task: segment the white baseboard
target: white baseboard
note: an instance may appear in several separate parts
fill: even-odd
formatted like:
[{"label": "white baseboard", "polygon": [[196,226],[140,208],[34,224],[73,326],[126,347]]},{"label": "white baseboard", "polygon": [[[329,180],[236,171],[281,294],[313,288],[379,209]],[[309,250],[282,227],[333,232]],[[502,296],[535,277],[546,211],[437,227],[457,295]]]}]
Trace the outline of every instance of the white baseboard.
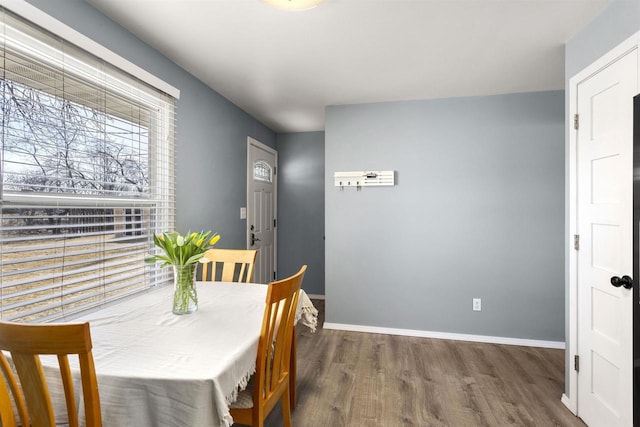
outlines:
[{"label": "white baseboard", "polygon": [[310,299],[325,300],[325,295],[313,294],[307,294],[307,295]]},{"label": "white baseboard", "polygon": [[577,415],[577,409],[575,406],[575,402],[574,402],[564,393],[563,392],[561,399],[561,401],[567,408],[570,411],[575,415]]},{"label": "white baseboard", "polygon": [[333,323],[325,322],[322,329],[328,329],[359,332],[406,336],[454,340],[476,342],[511,345],[546,348],[561,349],[565,349],[565,342],[547,341],[526,339],[464,334],[428,331],[379,327],[356,325]]}]

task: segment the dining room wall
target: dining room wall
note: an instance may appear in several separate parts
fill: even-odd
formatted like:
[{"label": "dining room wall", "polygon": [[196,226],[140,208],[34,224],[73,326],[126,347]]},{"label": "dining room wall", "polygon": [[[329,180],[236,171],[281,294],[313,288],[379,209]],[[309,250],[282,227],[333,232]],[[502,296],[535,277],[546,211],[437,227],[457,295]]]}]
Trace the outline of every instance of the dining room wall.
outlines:
[{"label": "dining room wall", "polygon": [[[416,331],[535,340],[562,344],[564,340],[564,91],[543,92],[388,103],[330,106],[326,110],[325,147],[325,204],[326,320],[332,327],[362,330],[376,328],[403,333]],[[333,185],[334,171],[395,170],[396,185],[384,187],[342,188]],[[482,311],[472,311],[472,298],[481,298]]]},{"label": "dining room wall", "polygon": [[277,134],[277,145],[279,165],[278,182],[278,277],[285,277],[296,273],[304,263],[308,266],[302,286],[306,293],[315,296],[325,295],[324,212],[324,177],[325,167],[324,140],[325,136],[324,132],[302,132]]},{"label": "dining room wall", "polygon": [[275,149],[277,136],[274,132],[151,47],[136,37],[83,0],[28,0],[29,3],[180,90],[181,96],[177,103],[176,178],[176,215],[177,229],[183,232],[189,230],[212,229],[222,236],[217,246],[228,248],[246,248],[246,220],[240,220],[240,207],[246,206],[246,181],[247,137],[252,137]]},{"label": "dining room wall", "polygon": [[630,36],[640,30],[640,0],[615,0],[587,25],[568,40],[565,47],[565,77],[567,84],[569,79]]}]

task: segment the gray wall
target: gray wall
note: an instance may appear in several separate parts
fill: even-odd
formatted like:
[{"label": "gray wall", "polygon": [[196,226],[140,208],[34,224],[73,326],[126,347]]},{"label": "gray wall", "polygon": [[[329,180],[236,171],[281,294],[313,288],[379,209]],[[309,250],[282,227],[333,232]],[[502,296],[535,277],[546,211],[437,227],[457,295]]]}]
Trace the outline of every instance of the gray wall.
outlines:
[{"label": "gray wall", "polygon": [[[569,87],[569,79],[619,44],[640,30],[640,0],[616,0],[588,25],[569,40],[565,48],[565,71],[566,105],[568,105]],[[569,258],[565,260],[566,305],[566,318],[565,322],[566,336],[569,337],[569,294]],[[569,182],[569,153],[569,129],[567,125],[566,140],[566,166],[565,191],[568,196]],[[565,393],[570,396],[569,374],[573,355],[566,352]],[[566,247],[569,247],[569,198],[566,196],[565,213],[565,225]],[[571,123],[570,118],[567,116],[567,123]],[[568,107],[565,112],[569,114]]]},{"label": "gray wall", "polygon": [[[564,92],[554,91],[496,96],[328,107],[326,119],[326,214],[326,322],[542,340],[564,341],[563,190],[564,168]],[[335,171],[366,170],[397,170],[396,187],[366,187],[359,191],[334,187],[332,177]],[[472,301],[476,297],[482,298],[482,312],[472,312]]]},{"label": "gray wall", "polygon": [[325,191],[324,184],[325,165],[324,132],[278,134],[277,139],[278,159],[279,163],[278,182],[278,277],[286,277],[298,271],[301,265],[307,264],[308,268],[302,286],[308,294],[325,295],[324,226],[324,214],[325,210],[324,195]]},{"label": "gray wall", "polygon": [[33,5],[177,88],[182,92],[177,107],[177,148],[176,171],[177,227],[179,231],[212,229],[222,235],[218,247],[243,248],[246,244],[245,220],[240,220],[239,211],[241,206],[246,206],[246,156],[247,136],[251,136],[265,144],[275,148],[276,134],[198,80],[82,0],[27,0]]},{"label": "gray wall", "polygon": [[572,37],[567,43],[565,49],[565,75],[567,80],[574,75],[632,35],[640,29],[640,0],[614,0],[611,5],[584,28]]}]

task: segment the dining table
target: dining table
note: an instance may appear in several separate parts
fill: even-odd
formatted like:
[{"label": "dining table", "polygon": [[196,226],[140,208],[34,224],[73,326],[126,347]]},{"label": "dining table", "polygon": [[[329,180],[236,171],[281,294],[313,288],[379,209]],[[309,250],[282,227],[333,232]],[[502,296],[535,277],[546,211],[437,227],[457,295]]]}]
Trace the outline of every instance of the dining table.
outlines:
[{"label": "dining table", "polygon": [[[194,313],[179,316],[172,313],[172,286],[158,287],[67,321],[76,323],[89,321],[103,422],[103,426],[169,427],[228,426],[234,424],[228,408],[254,373],[258,344],[264,311],[267,286],[262,284],[218,282],[197,282],[198,310]],[[301,289],[296,316],[296,321],[315,331],[317,320],[317,311],[306,293]],[[64,412],[64,396],[61,385],[54,382],[49,386],[55,406]]]}]

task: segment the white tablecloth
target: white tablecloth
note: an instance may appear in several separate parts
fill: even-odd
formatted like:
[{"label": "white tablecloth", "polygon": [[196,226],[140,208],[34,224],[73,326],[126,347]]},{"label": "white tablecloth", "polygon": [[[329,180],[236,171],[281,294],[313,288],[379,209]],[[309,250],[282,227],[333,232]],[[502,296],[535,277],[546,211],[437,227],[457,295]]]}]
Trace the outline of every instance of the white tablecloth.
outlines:
[{"label": "white tablecloth", "polygon": [[[76,322],[90,321],[93,348],[104,426],[168,427],[181,426],[229,426],[232,422],[228,407],[255,369],[255,361],[267,287],[263,285],[228,283],[199,283],[197,287],[199,306],[197,313],[179,316],[171,313],[172,287],[159,288],[72,320]],[[301,293],[297,316],[303,324],[315,330],[318,314],[305,293]]]}]

